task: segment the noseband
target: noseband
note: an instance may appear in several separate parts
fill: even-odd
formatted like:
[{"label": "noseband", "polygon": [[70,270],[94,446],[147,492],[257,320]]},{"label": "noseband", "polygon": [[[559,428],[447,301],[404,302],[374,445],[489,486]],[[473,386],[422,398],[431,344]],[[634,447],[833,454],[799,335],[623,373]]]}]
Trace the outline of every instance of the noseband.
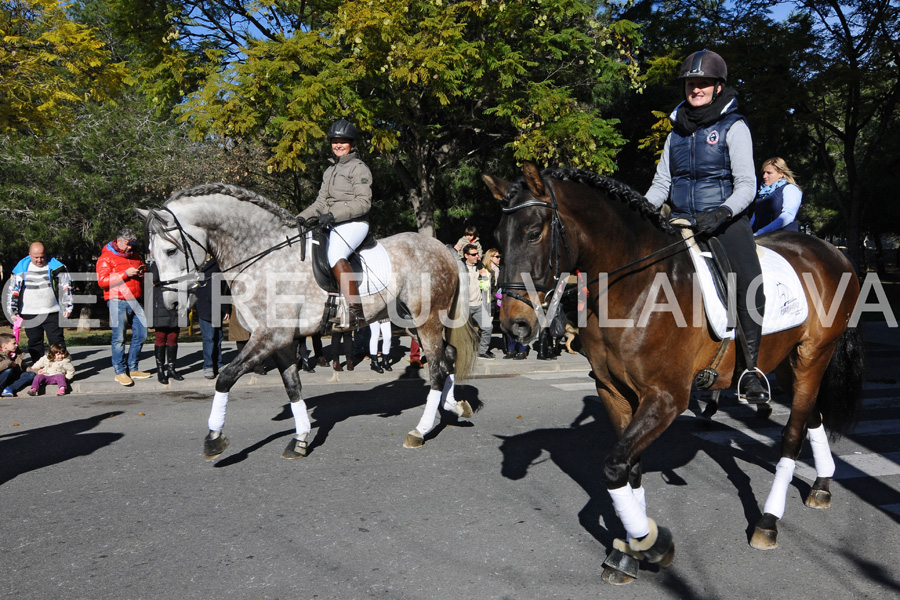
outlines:
[{"label": "noseband", "polygon": [[[566,234],[566,229],[560,218],[558,201],[552,188],[542,179],[543,186],[549,192],[550,202],[535,199],[513,206],[503,207],[502,212],[506,214],[515,212],[524,208],[533,207],[548,208],[552,210],[551,231],[551,246],[548,261],[548,270],[553,269],[553,279],[551,284],[533,283],[533,287],[536,291],[549,293],[545,296],[545,302],[549,301],[548,296],[553,294],[559,286],[561,271],[560,261],[562,251],[564,247],[567,261],[571,262],[571,253]],[[525,282],[499,282],[498,286],[503,294],[525,303],[533,309],[538,308],[530,299],[512,290],[528,290]]]}]

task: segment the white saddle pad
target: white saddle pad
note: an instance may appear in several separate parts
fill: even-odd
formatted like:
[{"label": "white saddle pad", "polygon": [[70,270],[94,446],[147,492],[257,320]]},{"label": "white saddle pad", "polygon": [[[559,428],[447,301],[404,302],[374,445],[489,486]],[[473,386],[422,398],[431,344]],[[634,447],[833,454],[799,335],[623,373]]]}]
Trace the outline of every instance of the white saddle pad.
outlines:
[{"label": "white saddle pad", "polygon": [[[359,283],[359,296],[367,296],[377,293],[387,287],[392,273],[390,257],[382,244],[378,241],[375,246],[358,252],[352,255],[348,260],[353,270],[362,274]],[[308,256],[312,251],[312,244],[318,243],[308,235]]]},{"label": "white saddle pad", "polygon": [[[766,301],[763,323],[762,334],[766,335],[798,326],[804,322],[808,315],[808,304],[799,277],[787,261],[779,254],[761,246],[757,246],[763,277],[763,285]],[[700,283],[701,292],[707,318],[715,335],[720,339],[734,339],[734,328],[728,328],[728,319],[726,307],[717,294],[707,258],[699,249],[695,241],[691,238],[687,241]],[[682,234],[686,237],[693,233],[687,229],[682,229]]]}]

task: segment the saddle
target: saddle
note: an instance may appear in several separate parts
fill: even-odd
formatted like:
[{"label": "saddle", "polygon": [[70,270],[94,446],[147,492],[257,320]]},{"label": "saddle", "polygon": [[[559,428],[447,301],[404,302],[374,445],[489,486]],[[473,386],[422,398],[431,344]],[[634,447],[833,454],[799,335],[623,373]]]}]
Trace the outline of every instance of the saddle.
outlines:
[{"label": "saddle", "polygon": [[[313,273],[316,281],[323,290],[330,294],[340,294],[339,284],[334,276],[328,260],[328,252],[329,234],[322,228],[316,228],[310,231],[311,238],[312,260]],[[357,249],[357,252],[373,248],[377,245],[377,240],[369,233]],[[361,267],[357,261],[350,261],[351,266],[356,274],[361,272]],[[301,255],[301,260],[305,260],[305,251]]]}]

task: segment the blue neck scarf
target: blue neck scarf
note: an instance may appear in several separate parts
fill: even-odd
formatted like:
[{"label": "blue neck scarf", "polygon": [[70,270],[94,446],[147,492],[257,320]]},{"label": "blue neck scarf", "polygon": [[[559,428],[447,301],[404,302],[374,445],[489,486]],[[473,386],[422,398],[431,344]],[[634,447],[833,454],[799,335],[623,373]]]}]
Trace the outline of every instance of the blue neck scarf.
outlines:
[{"label": "blue neck scarf", "polygon": [[772,184],[768,185],[764,185],[760,187],[757,197],[761,198],[765,197],[769,195],[777,189],[787,184],[789,182],[783,177]]}]

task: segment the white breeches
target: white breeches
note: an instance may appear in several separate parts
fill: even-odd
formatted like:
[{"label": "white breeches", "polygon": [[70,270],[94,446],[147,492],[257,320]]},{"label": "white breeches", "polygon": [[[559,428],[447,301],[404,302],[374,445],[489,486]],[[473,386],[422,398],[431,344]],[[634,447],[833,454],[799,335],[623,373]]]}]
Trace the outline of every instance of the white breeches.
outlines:
[{"label": "white breeches", "polygon": [[378,347],[379,335],[382,340],[382,354],[386,356],[390,356],[391,342],[391,325],[390,320],[382,323],[376,322],[370,324],[370,335],[369,352],[370,356],[375,356],[378,352]]},{"label": "white breeches", "polygon": [[367,222],[357,221],[351,221],[338,224],[333,227],[329,235],[328,260],[332,268],[340,259],[347,259],[354,250],[362,243],[369,231],[369,226]]}]

